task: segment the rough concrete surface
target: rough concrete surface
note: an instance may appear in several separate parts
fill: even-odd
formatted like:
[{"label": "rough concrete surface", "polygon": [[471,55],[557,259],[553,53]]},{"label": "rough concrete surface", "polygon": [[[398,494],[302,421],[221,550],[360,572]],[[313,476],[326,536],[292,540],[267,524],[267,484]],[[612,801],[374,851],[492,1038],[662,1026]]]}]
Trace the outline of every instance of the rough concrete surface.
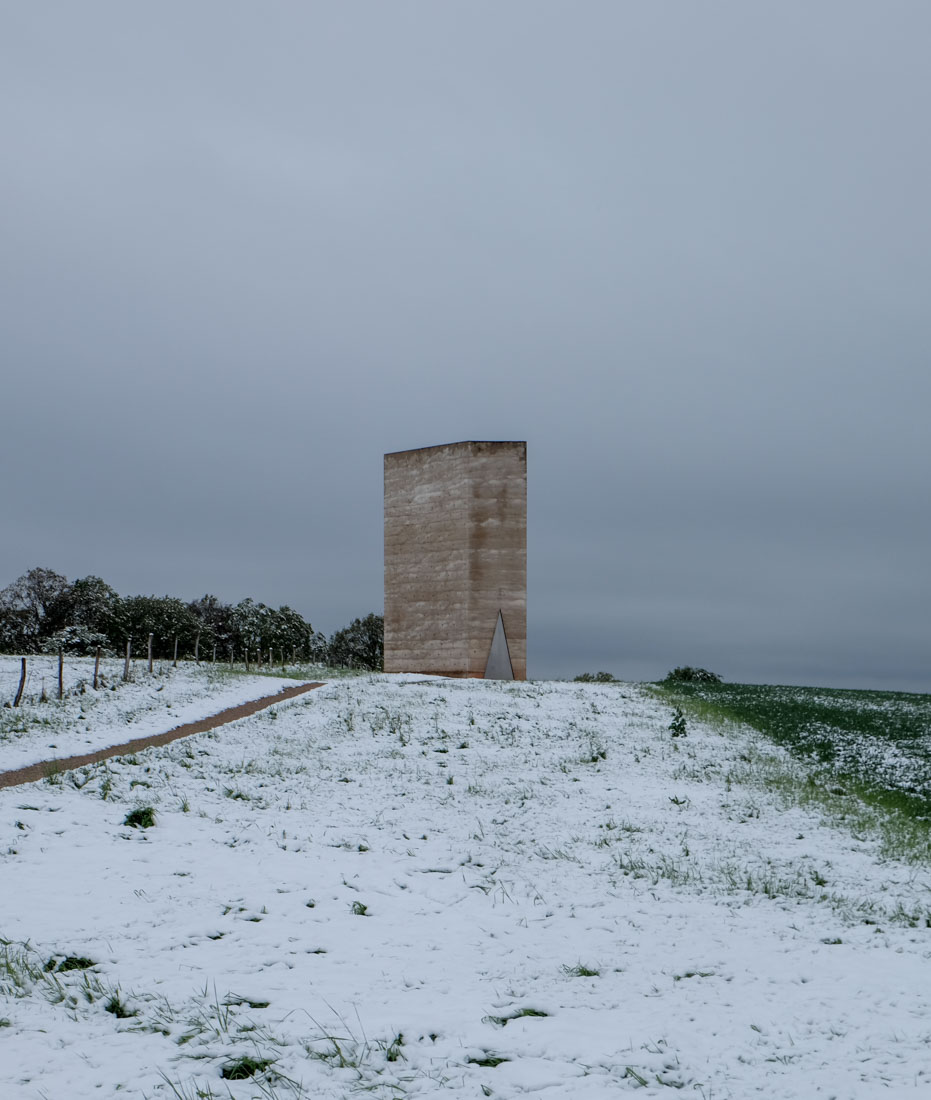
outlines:
[{"label": "rough concrete surface", "polygon": [[385,455],[385,672],[418,672],[467,677],[483,677],[500,610],[515,679],[526,679],[526,443],[513,441],[467,441]]}]

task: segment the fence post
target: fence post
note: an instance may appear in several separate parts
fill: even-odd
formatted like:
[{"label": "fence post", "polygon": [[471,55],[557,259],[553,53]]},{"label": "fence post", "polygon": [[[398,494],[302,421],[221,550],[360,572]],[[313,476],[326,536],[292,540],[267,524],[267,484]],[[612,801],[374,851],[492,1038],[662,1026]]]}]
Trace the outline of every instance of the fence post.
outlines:
[{"label": "fence post", "polygon": [[98,645],[96,649],[95,665],[94,672],[93,686],[94,690],[98,690],[99,680],[99,670],[101,654],[101,649]]},{"label": "fence post", "polygon": [[130,667],[131,645],[131,640],[127,639],[126,644],[125,657],[123,675],[123,681],[128,682],[130,678]]},{"label": "fence post", "polygon": [[148,673],[151,675],[153,671],[153,633],[148,633]]},{"label": "fence post", "polygon": [[63,650],[59,648],[58,657],[58,698],[60,702],[63,698]]},{"label": "fence post", "polygon": [[215,664],[216,662],[217,645],[215,642],[213,646],[212,659],[212,663]]},{"label": "fence post", "polygon": [[199,664],[199,645],[201,633],[199,630],[196,635],[194,651],[194,656],[195,664]]},{"label": "fence post", "polygon": [[247,674],[250,670],[249,665],[249,652],[248,647],[245,647],[245,666]]},{"label": "fence post", "polygon": [[178,661],[178,637],[176,634],[174,641],[173,667],[177,667]]},{"label": "fence post", "polygon": [[27,663],[26,659],[24,656],[21,660],[21,672],[19,684],[13,704],[14,708],[19,706],[21,701],[26,681]]},{"label": "fence post", "polygon": [[234,657],[234,647],[230,645],[229,656],[229,666],[231,670],[233,669]]}]

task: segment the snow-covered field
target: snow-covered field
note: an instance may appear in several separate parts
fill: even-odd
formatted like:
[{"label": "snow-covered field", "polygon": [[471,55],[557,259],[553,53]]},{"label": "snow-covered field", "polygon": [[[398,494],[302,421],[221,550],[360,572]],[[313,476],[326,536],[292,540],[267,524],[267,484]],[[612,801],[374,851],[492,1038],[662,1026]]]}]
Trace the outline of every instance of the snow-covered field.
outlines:
[{"label": "snow-covered field", "polygon": [[[635,685],[513,684],[374,676],[337,682],[233,726],[0,794],[0,1093],[5,1100],[113,1097],[434,1097],[604,1098],[627,1094],[713,1098],[874,1098],[931,1095],[931,876],[925,865],[889,860],[870,831],[837,829],[791,801],[806,779],[797,764],[747,731],[690,726],[687,738],[670,736],[670,710]],[[144,830],[123,824],[129,811],[154,806],[155,826]]]},{"label": "snow-covered field", "polygon": [[[62,701],[58,701],[58,657],[41,655],[27,657],[27,680],[21,706],[0,709],[0,771],[11,770],[47,760],[83,754],[147,735],[163,733],[184,723],[207,717],[231,706],[272,694],[296,682],[292,679],[228,672],[224,665],[199,667],[185,661],[173,668],[170,661],[155,662],[152,675],[147,674],[145,662],[135,662],[132,682],[122,682],[123,659],[109,658],[101,662],[102,683],[93,691],[93,659],[65,658]],[[18,657],[0,656],[0,705],[14,701],[22,667]]]}]

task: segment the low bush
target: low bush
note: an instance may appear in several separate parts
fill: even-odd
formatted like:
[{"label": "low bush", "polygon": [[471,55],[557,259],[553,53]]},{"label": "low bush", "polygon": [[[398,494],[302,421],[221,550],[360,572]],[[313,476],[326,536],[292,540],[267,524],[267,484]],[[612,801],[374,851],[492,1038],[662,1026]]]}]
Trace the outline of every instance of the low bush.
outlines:
[{"label": "low bush", "polygon": [[145,829],[155,826],[155,810],[151,807],[140,807],[129,812],[124,819],[123,824],[131,827]]},{"label": "low bush", "polygon": [[667,674],[663,682],[683,682],[709,684],[723,682],[720,676],[705,669],[686,666],[676,668]]}]

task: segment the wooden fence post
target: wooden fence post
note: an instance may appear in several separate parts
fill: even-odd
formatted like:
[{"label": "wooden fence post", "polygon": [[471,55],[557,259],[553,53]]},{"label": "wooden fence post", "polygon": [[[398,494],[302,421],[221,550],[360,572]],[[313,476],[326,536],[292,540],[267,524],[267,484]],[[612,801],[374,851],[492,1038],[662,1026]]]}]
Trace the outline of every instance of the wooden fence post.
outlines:
[{"label": "wooden fence post", "polygon": [[148,673],[151,675],[153,671],[153,633],[148,633]]},{"label": "wooden fence post", "polygon": [[174,641],[174,646],[173,667],[177,667],[178,661],[178,644],[179,640],[176,634]]},{"label": "wooden fence post", "polygon": [[217,645],[218,644],[214,643],[213,648],[212,659],[212,663],[215,664],[216,662]]},{"label": "wooden fence post", "polygon": [[63,651],[59,648],[58,657],[58,697],[59,701],[63,699]]},{"label": "wooden fence post", "polygon": [[232,671],[234,660],[234,647],[230,645],[229,654],[229,666]]},{"label": "wooden fence post", "polygon": [[246,672],[250,672],[249,663],[249,652],[248,647],[245,647],[245,664]]},{"label": "wooden fence post", "polygon": [[27,662],[25,656],[21,660],[21,674],[18,689],[13,704],[14,708],[19,706],[22,698],[26,680],[27,666]]},{"label": "wooden fence post", "polygon": [[199,645],[201,633],[199,630],[196,635],[194,652],[194,656],[195,664],[199,664]]},{"label": "wooden fence post", "polygon": [[131,645],[131,640],[127,639],[126,644],[125,657],[123,675],[123,681],[128,682],[130,678],[130,667]]},{"label": "wooden fence post", "polygon": [[99,670],[101,655],[101,649],[98,645],[96,649],[95,665],[94,672],[93,686],[94,690],[98,690],[99,682]]}]

